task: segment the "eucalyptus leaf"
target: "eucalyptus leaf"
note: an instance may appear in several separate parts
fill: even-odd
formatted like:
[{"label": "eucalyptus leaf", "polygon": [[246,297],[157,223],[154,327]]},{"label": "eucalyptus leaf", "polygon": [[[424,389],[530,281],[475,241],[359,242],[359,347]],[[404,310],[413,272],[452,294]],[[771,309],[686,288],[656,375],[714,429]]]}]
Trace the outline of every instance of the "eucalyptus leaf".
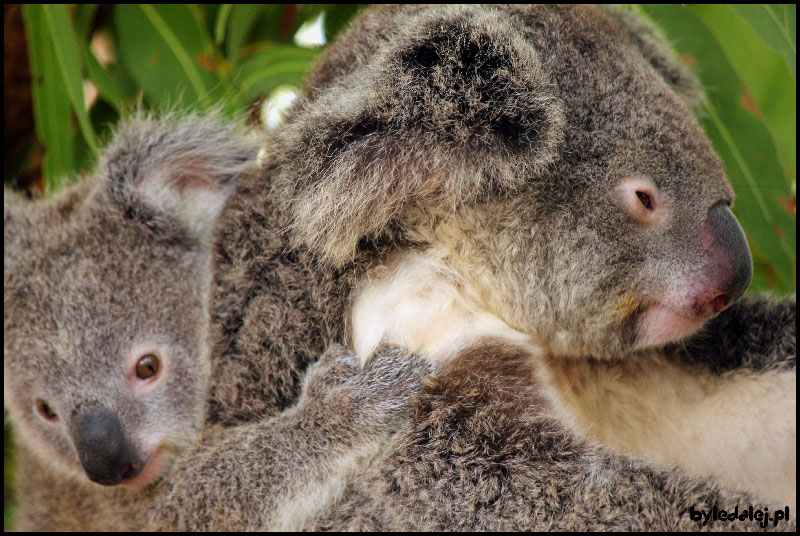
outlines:
[{"label": "eucalyptus leaf", "polygon": [[796,5],[792,4],[731,4],[761,37],[767,44],[783,56],[793,77],[796,77]]},{"label": "eucalyptus leaf", "polygon": [[84,58],[89,77],[97,88],[100,96],[110,104],[111,104],[118,113],[122,114],[124,110],[124,102],[123,91],[120,83],[103,68],[93,53],[88,48],[85,52]]},{"label": "eucalyptus leaf", "polygon": [[199,104],[206,108],[213,106],[226,92],[227,88],[218,72],[211,40],[197,10],[187,5],[146,4],[128,5],[117,5],[114,12],[114,20],[119,38],[118,57],[153,105],[161,107],[179,105],[189,107]]},{"label": "eucalyptus leaf", "polygon": [[269,93],[276,88],[282,85],[298,85],[314,58],[319,54],[319,50],[279,44],[252,55],[243,61],[240,69],[235,78],[236,83],[245,101],[251,101]]},{"label": "eucalyptus leaf", "polygon": [[234,61],[238,60],[242,48],[255,24],[265,15],[274,15],[279,9],[278,5],[244,4],[238,4],[233,7],[229,19],[227,35],[225,42],[225,48],[227,56]]},{"label": "eucalyptus leaf", "polygon": [[43,17],[49,38],[52,42],[58,73],[71,102],[73,110],[77,117],[80,129],[88,146],[95,155],[99,153],[93,128],[89,119],[84,100],[82,68],[80,61],[81,56],[78,47],[78,41],[66,5],[60,4],[42,4]]},{"label": "eucalyptus leaf", "polygon": [[32,97],[37,136],[45,151],[42,167],[46,193],[56,192],[63,178],[74,172],[74,135],[71,122],[70,101],[66,94],[59,86],[59,74],[52,42],[49,37],[44,11],[44,6],[35,4],[24,4],[22,8],[25,22],[32,77]]},{"label": "eucalyptus leaf", "polygon": [[792,185],[796,174],[796,82],[787,68],[783,57],[767,45],[732,6],[719,4],[688,5],[689,10],[700,18],[714,35],[742,83],[742,97],[738,104],[764,121],[776,146],[787,184]]}]

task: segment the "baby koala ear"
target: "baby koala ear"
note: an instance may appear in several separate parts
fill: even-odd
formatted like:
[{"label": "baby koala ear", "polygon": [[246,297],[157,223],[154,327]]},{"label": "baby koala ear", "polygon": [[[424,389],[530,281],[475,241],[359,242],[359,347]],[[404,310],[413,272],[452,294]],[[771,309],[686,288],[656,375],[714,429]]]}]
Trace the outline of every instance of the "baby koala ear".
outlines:
[{"label": "baby koala ear", "polygon": [[112,199],[124,212],[127,217],[140,220],[155,231],[165,231],[177,225],[197,238],[208,238],[225,203],[239,181],[255,169],[262,144],[258,136],[244,133],[242,126],[213,114],[206,116],[195,115],[155,117],[141,113],[119,127],[99,167],[105,174],[107,189]]},{"label": "baby koala ear", "polygon": [[[372,59],[324,88],[311,90],[312,97],[299,105],[286,125],[281,163],[282,175],[294,190],[295,238],[335,264],[342,264],[355,255],[360,240],[377,238],[388,229],[402,229],[408,207],[417,206],[431,212],[453,210],[485,198],[490,193],[507,191],[532,182],[555,159],[564,128],[562,102],[556,98],[533,44],[498,9],[476,6],[439,6],[397,19],[398,27],[371,37],[376,44]],[[368,37],[347,34],[332,45],[324,70],[345,71],[336,61],[347,56],[338,52],[352,40],[363,41]]]}]

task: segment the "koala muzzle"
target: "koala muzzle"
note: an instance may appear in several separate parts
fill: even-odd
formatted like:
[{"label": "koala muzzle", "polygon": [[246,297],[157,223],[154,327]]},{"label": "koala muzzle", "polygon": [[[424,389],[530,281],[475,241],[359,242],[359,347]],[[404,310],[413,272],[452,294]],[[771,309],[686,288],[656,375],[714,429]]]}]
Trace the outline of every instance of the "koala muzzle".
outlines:
[{"label": "koala muzzle", "polygon": [[100,407],[93,407],[80,411],[72,418],[71,433],[82,465],[89,479],[101,485],[117,485],[123,481],[133,479],[142,471],[144,464],[135,447],[129,440],[116,414],[108,409]]},{"label": "koala muzzle", "polygon": [[751,255],[744,232],[734,215],[725,203],[720,202],[714,205],[709,211],[704,231],[710,242],[710,263],[708,277],[702,297],[698,297],[695,307],[697,313],[703,315],[712,315],[718,313],[743,295],[751,281],[753,268]]}]

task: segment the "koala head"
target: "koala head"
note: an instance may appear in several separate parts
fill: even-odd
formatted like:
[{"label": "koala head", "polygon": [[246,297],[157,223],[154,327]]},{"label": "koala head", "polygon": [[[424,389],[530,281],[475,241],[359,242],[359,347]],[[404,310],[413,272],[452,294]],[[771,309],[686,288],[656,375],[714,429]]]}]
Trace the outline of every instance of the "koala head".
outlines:
[{"label": "koala head", "polygon": [[273,165],[293,198],[294,239],[338,267],[390,242],[403,247],[433,248],[442,253],[485,307],[513,327],[539,339],[554,355],[616,357],[686,337],[746,291],[753,267],[744,235],[730,209],[734,197],[720,161],[690,110],[701,96],[693,80],[669,53],[654,30],[631,14],[603,7],[550,6],[384,7],[369,11],[329,49],[307,79],[308,92],[293,110],[283,132],[284,148]]},{"label": "koala head", "polygon": [[143,485],[157,478],[171,452],[190,440],[203,423],[209,371],[208,301],[211,279],[211,233],[218,214],[237,181],[253,167],[259,147],[257,142],[214,120],[195,117],[154,119],[141,114],[120,128],[91,177],[45,201],[31,202],[7,190],[4,194],[4,400],[19,441],[52,467],[102,485]]}]

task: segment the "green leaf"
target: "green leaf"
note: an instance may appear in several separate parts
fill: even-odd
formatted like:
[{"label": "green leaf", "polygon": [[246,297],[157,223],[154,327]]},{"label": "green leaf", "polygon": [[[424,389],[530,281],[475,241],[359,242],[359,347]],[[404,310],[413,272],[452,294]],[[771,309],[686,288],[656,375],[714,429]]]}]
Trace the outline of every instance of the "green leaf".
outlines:
[{"label": "green leaf", "polygon": [[738,104],[758,117],[765,123],[776,145],[787,184],[792,185],[796,175],[796,82],[787,68],[783,57],[768,46],[762,40],[732,6],[721,4],[688,5],[689,10],[700,18],[714,35],[743,85],[743,95]]},{"label": "green leaf", "polygon": [[792,4],[731,4],[763,40],[767,44],[784,57],[787,65],[793,77],[796,77],[796,5]]},{"label": "green leaf", "polygon": [[116,78],[112,77],[110,73],[104,69],[97,59],[92,51],[87,48],[84,55],[84,59],[89,77],[97,88],[100,96],[110,104],[111,104],[118,113],[122,113],[124,106],[124,100],[122,86]]},{"label": "green leaf", "polygon": [[284,4],[273,4],[269,10],[262,13],[256,20],[250,32],[250,41],[254,43],[262,41],[273,42],[291,43],[297,30],[308,17],[306,13],[312,12],[318,13],[319,9],[312,5]]},{"label": "green leaf", "polygon": [[82,42],[88,42],[91,36],[89,35],[93,21],[99,5],[97,4],[75,4],[74,11],[74,21],[75,33]]},{"label": "green leaf", "polygon": [[230,14],[234,4],[222,4],[219,10],[215,24],[215,44],[220,45],[224,40],[226,28]]},{"label": "green leaf", "polygon": [[68,96],[59,86],[59,78],[57,62],[47,27],[44,12],[44,5],[26,4],[22,6],[25,23],[28,47],[30,56],[32,76],[32,96],[37,136],[40,142],[45,148],[42,169],[46,192],[53,192],[61,178],[73,172],[74,154],[74,136],[71,124],[70,102]]},{"label": "green leaf", "polygon": [[99,152],[95,134],[87,113],[84,100],[82,71],[80,63],[80,56],[77,44],[77,39],[66,5],[52,4],[42,4],[43,16],[53,47],[60,77],[60,82],[64,85],[77,118],[83,136],[89,147],[96,156]]},{"label": "green leaf", "polygon": [[236,4],[232,10],[230,17],[228,29],[228,34],[225,44],[225,48],[228,58],[235,61],[239,60],[239,55],[246,40],[257,22],[266,15],[271,16],[277,15],[279,6],[275,5],[249,4]]},{"label": "green leaf", "polygon": [[210,38],[197,10],[188,5],[146,4],[135,5],[123,4],[115,7],[114,20],[119,38],[119,59],[154,106],[172,106],[179,102],[183,106],[191,106],[198,103],[207,108],[222,98],[227,89],[219,73],[216,57]]},{"label": "green leaf", "polygon": [[707,93],[707,103],[704,116],[699,119],[725,163],[727,174],[737,193],[735,211],[747,233],[759,270],[751,289],[758,290],[758,284],[770,284],[773,289],[787,292],[794,288],[794,269],[796,254],[796,232],[795,219],[782,207],[782,201],[793,194],[787,181],[769,130],[762,118],[742,105],[745,85],[709,26],[687,8],[673,5],[648,5],[640,7],[661,26],[682,57],[693,62]]},{"label": "green leaf", "polygon": [[269,93],[277,87],[283,85],[298,85],[308,68],[312,60],[319,54],[319,50],[303,48],[292,45],[275,44],[272,47],[252,55],[242,62],[241,67],[236,76],[235,80],[244,99],[249,102]]}]

